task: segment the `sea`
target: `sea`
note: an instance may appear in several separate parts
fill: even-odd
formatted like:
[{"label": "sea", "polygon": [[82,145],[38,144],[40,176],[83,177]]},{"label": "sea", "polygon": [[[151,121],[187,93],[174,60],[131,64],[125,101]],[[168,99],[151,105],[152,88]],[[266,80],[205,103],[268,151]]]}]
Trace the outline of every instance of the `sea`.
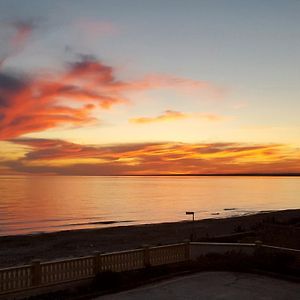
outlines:
[{"label": "sea", "polygon": [[300,208],[300,177],[258,176],[91,176],[0,176],[0,236],[30,234],[68,230],[122,226],[191,220],[192,215],[185,212],[194,212],[195,220],[211,218],[221,218],[258,213],[256,212]]}]

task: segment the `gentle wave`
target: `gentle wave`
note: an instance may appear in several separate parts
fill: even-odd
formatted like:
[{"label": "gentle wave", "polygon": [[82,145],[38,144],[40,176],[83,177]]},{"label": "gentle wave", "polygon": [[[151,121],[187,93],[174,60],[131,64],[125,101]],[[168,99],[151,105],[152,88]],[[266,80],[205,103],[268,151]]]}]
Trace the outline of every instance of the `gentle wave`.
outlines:
[{"label": "gentle wave", "polygon": [[77,229],[109,227],[125,225],[170,222],[188,220],[192,219],[184,212],[189,211],[195,211],[195,219],[220,218],[249,214],[262,211],[299,208],[300,182],[300,177],[190,177],[146,176],[90,177],[56,176],[0,176],[0,235],[30,234],[40,232],[46,232]]}]

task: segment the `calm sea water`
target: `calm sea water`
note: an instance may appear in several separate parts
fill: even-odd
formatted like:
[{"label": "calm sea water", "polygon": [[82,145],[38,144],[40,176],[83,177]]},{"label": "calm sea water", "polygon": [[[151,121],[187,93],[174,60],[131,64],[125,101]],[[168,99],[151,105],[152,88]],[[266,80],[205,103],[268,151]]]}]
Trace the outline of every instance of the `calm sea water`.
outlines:
[{"label": "calm sea water", "polygon": [[55,231],[85,228],[90,228],[162,222],[184,220],[191,218],[185,215],[185,211],[195,211],[196,219],[223,217],[252,213],[259,211],[284,209],[300,207],[300,177],[161,177],[157,176],[133,177],[125,177],[119,176],[107,177],[17,176],[0,176],[0,235],[8,235]]}]

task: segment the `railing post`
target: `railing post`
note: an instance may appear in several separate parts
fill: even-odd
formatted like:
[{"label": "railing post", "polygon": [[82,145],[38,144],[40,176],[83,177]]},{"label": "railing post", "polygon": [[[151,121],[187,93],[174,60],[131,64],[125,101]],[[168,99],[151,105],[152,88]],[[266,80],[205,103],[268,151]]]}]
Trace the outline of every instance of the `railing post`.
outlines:
[{"label": "railing post", "polygon": [[148,245],[143,245],[144,253],[144,266],[146,267],[150,267],[151,263],[150,265],[150,246]]},{"label": "railing post", "polygon": [[31,265],[32,267],[32,284],[33,286],[37,286],[41,284],[41,261],[39,260],[33,260]]},{"label": "railing post", "polygon": [[184,240],[185,248],[185,260],[188,261],[190,260],[191,254],[190,240],[186,239],[188,240]]},{"label": "railing post", "polygon": [[255,246],[258,251],[260,249],[262,245],[262,241],[258,240],[256,241],[255,242]]},{"label": "railing post", "polygon": [[93,262],[94,275],[96,275],[101,272],[101,255],[99,251],[95,251],[94,253]]},{"label": "railing post", "polygon": [[258,240],[253,243],[255,243],[255,247],[254,254],[260,254],[262,250],[262,241]]}]

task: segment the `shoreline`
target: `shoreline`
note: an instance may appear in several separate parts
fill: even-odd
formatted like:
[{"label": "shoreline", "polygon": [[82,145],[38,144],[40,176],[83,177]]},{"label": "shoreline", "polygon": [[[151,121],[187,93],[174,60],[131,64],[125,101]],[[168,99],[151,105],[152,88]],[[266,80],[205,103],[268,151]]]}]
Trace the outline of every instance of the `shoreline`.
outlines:
[{"label": "shoreline", "polygon": [[[40,230],[28,232],[29,228],[21,229],[17,229],[21,231],[24,230],[24,233],[20,232],[16,233],[6,234],[0,235],[0,241],[2,237],[3,238],[7,238],[16,237],[16,238],[29,236],[37,236],[47,234],[52,234],[66,232],[71,232],[89,230],[99,230],[111,228],[125,228],[133,226],[141,226],[156,225],[182,223],[189,222],[192,220],[186,219],[181,220],[167,221],[163,222],[157,221],[146,223],[140,222],[133,220],[115,220],[99,221],[83,223],[73,223],[62,225],[54,225],[47,228],[50,230]],[[237,214],[231,215],[226,215],[219,212],[209,214],[211,217],[207,216],[203,218],[195,220],[195,222],[201,221],[212,220],[216,220],[248,216],[267,213],[272,213],[278,211],[297,210],[295,209],[269,210],[255,211],[239,212],[234,208],[224,208],[223,211],[224,213],[229,212],[234,212]],[[56,228],[59,230],[52,230],[49,228]],[[79,227],[81,226],[87,226],[85,227]]]},{"label": "shoreline", "polygon": [[[94,251],[107,252],[119,251],[129,249],[140,248],[143,244],[158,245],[180,242],[191,237],[192,232],[195,239],[208,239],[233,234],[239,231],[244,232],[252,230],[256,226],[267,222],[280,223],[287,223],[293,220],[300,220],[300,209],[285,210],[262,212],[240,216],[236,216],[223,218],[212,218],[193,221],[186,221],[133,225],[87,229],[67,230],[55,232],[41,233],[21,235],[5,236],[0,236],[0,268],[30,263],[34,259],[40,259],[44,261],[91,255]],[[291,237],[287,238],[285,233],[282,239],[279,238],[279,232],[274,230],[278,237],[278,242],[289,244],[296,248],[300,249],[300,242]],[[298,225],[295,230],[300,230]]]}]

